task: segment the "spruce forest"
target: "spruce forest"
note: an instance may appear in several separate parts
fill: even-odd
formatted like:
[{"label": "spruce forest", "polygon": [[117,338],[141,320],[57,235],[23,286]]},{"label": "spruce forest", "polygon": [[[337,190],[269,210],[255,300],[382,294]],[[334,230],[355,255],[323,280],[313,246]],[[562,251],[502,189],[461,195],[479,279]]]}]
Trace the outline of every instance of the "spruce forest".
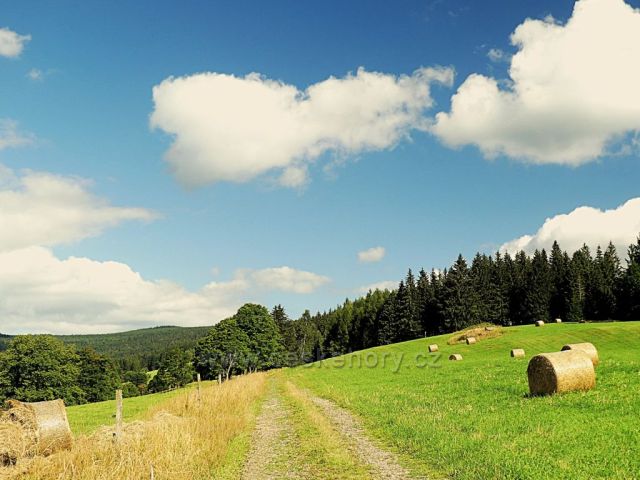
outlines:
[{"label": "spruce forest", "polygon": [[494,255],[476,254],[470,265],[461,255],[448,270],[427,272],[421,269],[416,276],[410,269],[395,291],[371,291],[364,297],[352,301],[348,299],[335,309],[313,315],[306,311],[298,320],[290,321],[281,305],[271,311],[281,330],[292,365],[372,347],[455,331],[484,321],[500,325],[519,325],[558,318],[572,322],[608,320],[630,320],[640,318],[640,237],[637,243],[630,246],[623,263],[612,243],[593,252],[586,246],[570,255],[555,242],[550,252],[536,251],[530,256],[521,251],[514,256],[498,253]]}]

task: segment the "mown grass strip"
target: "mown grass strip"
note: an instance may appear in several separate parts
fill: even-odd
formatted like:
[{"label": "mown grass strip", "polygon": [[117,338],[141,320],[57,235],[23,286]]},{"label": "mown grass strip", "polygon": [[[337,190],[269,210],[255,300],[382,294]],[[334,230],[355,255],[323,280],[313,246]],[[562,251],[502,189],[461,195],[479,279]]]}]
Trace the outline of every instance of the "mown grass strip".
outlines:
[{"label": "mown grass strip", "polygon": [[284,401],[290,410],[292,415],[291,420],[295,429],[297,440],[295,451],[297,464],[302,464],[312,479],[357,480],[367,480],[372,478],[371,471],[353,456],[340,434],[335,431],[328,420],[321,413],[304,392],[290,382],[286,382],[280,388],[283,394]]}]

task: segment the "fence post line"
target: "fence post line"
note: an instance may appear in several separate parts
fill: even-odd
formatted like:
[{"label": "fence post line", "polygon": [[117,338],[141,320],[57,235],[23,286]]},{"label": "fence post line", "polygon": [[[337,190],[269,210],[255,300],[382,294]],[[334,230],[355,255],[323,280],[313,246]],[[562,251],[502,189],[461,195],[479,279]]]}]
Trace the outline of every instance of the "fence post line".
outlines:
[{"label": "fence post line", "polygon": [[123,403],[122,390],[117,388],[115,397],[116,401],[116,421],[115,436],[116,440],[120,440],[122,433],[122,427]]}]

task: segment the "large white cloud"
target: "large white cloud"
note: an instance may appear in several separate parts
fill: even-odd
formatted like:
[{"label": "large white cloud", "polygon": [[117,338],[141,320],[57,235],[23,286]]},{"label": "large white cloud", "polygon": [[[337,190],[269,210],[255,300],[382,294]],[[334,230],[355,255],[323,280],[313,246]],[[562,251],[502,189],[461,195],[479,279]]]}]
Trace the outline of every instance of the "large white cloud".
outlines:
[{"label": "large white cloud", "polygon": [[469,75],[453,97],[450,112],[438,112],[432,131],[448,146],[476,145],[489,158],[503,154],[514,158],[541,164],[548,163],[579,165],[609,153],[611,143],[640,130],[640,13],[622,0],[578,0],[572,15],[564,26],[550,18],[539,20],[526,19],[513,33],[511,40],[518,50],[511,60],[508,82],[502,83],[493,78],[478,74]]},{"label": "large white cloud", "polygon": [[229,282],[208,284],[198,293],[188,292],[175,283],[164,281],[153,282],[144,279],[125,264],[114,262],[99,262],[84,258],[57,259],[47,248],[36,246],[0,253],[0,292],[0,314],[3,332],[100,333],[167,324],[192,325],[209,325],[231,314],[238,305],[237,294],[245,289],[245,281],[240,278]]},{"label": "large white cloud", "polygon": [[378,246],[376,247],[372,247],[368,249],[358,252],[358,260],[362,263],[373,263],[381,261],[384,257],[386,253],[385,247]]},{"label": "large white cloud", "polygon": [[406,137],[412,129],[426,129],[424,111],[433,104],[429,86],[434,82],[452,84],[453,70],[445,68],[420,68],[411,75],[397,76],[360,70],[343,78],[331,78],[312,85],[303,91],[292,85],[268,79],[255,73],[242,77],[217,73],[204,73],[178,78],[169,78],[153,88],[154,110],[150,119],[151,127],[163,130],[174,137],[166,158],[179,181],[189,187],[220,181],[245,182],[267,173],[279,175],[280,184],[290,187],[299,187],[307,181],[306,166],[327,151],[342,156],[366,151],[390,148]]},{"label": "large white cloud", "polygon": [[523,250],[529,253],[542,248],[549,250],[556,240],[564,250],[571,252],[578,250],[585,243],[594,251],[598,245],[604,248],[611,242],[615,245],[621,258],[625,257],[629,245],[635,242],[640,232],[640,198],[634,198],[614,209],[604,210],[586,206],[579,207],[567,214],[560,214],[547,219],[536,233],[515,239],[502,245],[499,250],[513,253]]},{"label": "large white cloud", "polygon": [[18,57],[22,52],[26,43],[31,39],[30,35],[21,35],[7,28],[0,28],[0,56],[12,58]]},{"label": "large white cloud", "polygon": [[42,246],[52,246],[76,241],[99,234],[106,228],[115,226],[125,220],[150,220],[154,218],[154,214],[148,210],[140,208],[126,208],[109,205],[105,200],[92,194],[89,189],[90,183],[86,180],[74,177],[61,176],[43,172],[26,171],[19,174],[0,164],[0,233],[0,250],[8,250],[37,245]]},{"label": "large white cloud", "polygon": [[298,293],[308,293],[328,281],[325,277],[287,267],[261,270],[238,270],[230,281],[212,282],[195,292],[188,291],[176,283],[164,280],[152,281],[145,279],[126,264],[111,261],[103,262],[74,257],[59,259],[46,247],[34,246],[0,253],[0,315],[3,333],[42,332],[59,333],[99,333],[168,324],[186,326],[211,325],[233,314],[244,302],[257,300],[254,296],[261,290],[277,290]]}]

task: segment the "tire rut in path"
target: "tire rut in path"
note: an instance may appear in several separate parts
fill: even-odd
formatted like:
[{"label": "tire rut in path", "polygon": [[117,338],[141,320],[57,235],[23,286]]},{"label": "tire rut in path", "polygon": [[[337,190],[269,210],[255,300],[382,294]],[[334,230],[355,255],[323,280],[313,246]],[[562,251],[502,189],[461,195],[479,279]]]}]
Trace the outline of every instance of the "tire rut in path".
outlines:
[{"label": "tire rut in path", "polygon": [[266,400],[256,421],[256,425],[251,440],[251,446],[242,475],[242,480],[265,480],[296,479],[305,478],[291,464],[287,470],[283,472],[283,458],[286,462],[287,453],[294,447],[292,444],[294,433],[293,427],[290,422],[288,412],[274,389]]},{"label": "tire rut in path", "polygon": [[309,395],[311,400],[324,414],[331,422],[337,431],[347,438],[350,448],[360,461],[372,468],[376,474],[376,478],[382,480],[411,480],[412,478],[404,467],[399,464],[394,454],[384,450],[373,443],[363,429],[359,421],[351,413],[328,400]]}]

